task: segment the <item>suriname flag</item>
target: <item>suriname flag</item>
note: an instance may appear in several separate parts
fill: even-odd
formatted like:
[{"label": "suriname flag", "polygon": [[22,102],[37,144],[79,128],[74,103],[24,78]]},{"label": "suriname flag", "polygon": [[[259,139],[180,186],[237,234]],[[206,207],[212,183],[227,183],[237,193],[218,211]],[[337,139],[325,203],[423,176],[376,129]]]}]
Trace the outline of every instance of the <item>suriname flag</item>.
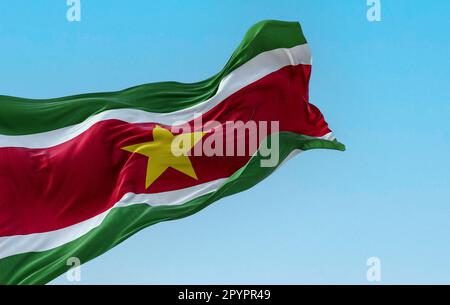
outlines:
[{"label": "suriname flag", "polygon": [[[207,80],[191,84],[164,82],[143,85],[116,92],[85,94],[41,101],[0,95],[0,284],[45,284],[68,270],[67,261],[74,256],[84,263],[100,255],[147,226],[192,215],[219,199],[248,189],[269,175],[284,161],[298,152],[318,148],[344,150],[345,146],[336,140],[318,108],[309,103],[308,88],[311,70],[311,54],[298,22],[262,21],[251,28],[222,71]],[[269,158],[266,151],[269,144],[278,146],[274,166],[262,166]],[[239,122],[231,132],[227,127],[230,123]],[[231,142],[224,138],[235,135]]]}]

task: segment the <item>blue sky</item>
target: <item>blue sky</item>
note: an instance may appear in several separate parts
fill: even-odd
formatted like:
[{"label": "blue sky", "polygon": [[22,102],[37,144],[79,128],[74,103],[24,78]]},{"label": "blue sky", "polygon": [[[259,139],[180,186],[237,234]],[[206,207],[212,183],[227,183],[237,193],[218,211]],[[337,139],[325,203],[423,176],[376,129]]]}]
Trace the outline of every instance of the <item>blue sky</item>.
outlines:
[{"label": "blue sky", "polygon": [[[109,252],[82,267],[82,283],[217,284],[237,283],[242,284],[369,283],[366,279],[366,259],[375,256],[381,259],[382,283],[450,283],[450,123],[450,37],[450,1],[381,0],[382,22],[368,22],[366,1],[300,0],[154,1],[82,0],[82,20],[78,24],[66,21],[66,0],[16,1],[0,1],[0,94],[37,98],[47,98],[86,92],[112,91],[144,83],[166,80],[193,82],[207,78],[220,70],[251,25],[263,19],[300,21],[313,52],[314,60],[310,94],[312,102],[321,109],[338,138],[348,146],[345,154],[334,151],[310,151],[300,155],[253,189],[220,201],[191,217],[147,228]],[[69,284],[63,275],[52,283]]]}]

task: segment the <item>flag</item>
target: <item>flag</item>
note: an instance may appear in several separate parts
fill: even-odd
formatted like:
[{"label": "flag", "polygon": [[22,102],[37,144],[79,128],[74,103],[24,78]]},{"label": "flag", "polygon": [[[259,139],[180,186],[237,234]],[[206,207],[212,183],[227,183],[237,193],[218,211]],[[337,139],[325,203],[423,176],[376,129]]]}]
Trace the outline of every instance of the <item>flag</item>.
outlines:
[{"label": "flag", "polygon": [[102,254],[140,230],[158,222],[183,218],[199,211],[219,199],[248,189],[269,175],[284,161],[301,151],[319,148],[345,150],[345,146],[336,140],[319,109],[309,102],[308,91],[311,69],[311,54],[298,22],[262,21],[251,28],[222,71],[207,80],[190,84],[167,82],[147,84],[116,92],[85,94],[54,99],[36,100],[0,95],[0,284],[45,284],[68,270],[67,260],[75,258],[84,263]]}]

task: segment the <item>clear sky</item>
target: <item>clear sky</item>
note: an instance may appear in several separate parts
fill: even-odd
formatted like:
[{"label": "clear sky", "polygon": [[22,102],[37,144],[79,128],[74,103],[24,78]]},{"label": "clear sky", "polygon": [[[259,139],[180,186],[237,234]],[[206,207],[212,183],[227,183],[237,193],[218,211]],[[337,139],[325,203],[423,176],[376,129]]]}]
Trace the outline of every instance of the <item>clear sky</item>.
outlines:
[{"label": "clear sky", "polygon": [[[252,24],[263,19],[277,19],[301,22],[314,56],[310,100],[320,108],[340,141],[346,144],[347,152],[314,150],[301,154],[257,186],[248,191],[222,200],[189,218],[160,224],[147,228],[107,253],[82,266],[82,283],[216,284],[239,283],[299,284],[304,283],[366,283],[366,261],[370,256],[381,259],[382,283],[450,283],[450,1],[381,0],[382,22],[368,22],[366,0],[276,0],[157,1],[81,0],[81,22],[67,22],[65,0],[16,1],[4,0],[0,2],[0,94],[37,98],[47,98],[87,92],[113,91],[144,83],[167,80],[192,82],[205,79],[219,71]],[[62,276],[52,283],[67,284],[66,276]]]}]

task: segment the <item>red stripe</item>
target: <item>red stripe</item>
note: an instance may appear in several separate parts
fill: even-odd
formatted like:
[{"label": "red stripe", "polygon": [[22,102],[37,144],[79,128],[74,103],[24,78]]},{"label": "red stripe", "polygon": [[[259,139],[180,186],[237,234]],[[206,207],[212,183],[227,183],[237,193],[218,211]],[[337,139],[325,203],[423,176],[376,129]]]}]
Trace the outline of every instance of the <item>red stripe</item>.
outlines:
[{"label": "red stripe", "polygon": [[[75,224],[99,214],[111,207],[128,192],[138,193],[159,192],[183,188],[229,176],[241,167],[249,160],[249,156],[220,157],[192,156],[190,158],[199,180],[197,180],[169,168],[146,191],[145,184],[147,157],[136,154],[132,155],[120,148],[129,145],[151,141],[153,124],[131,124],[116,120],[107,120],[98,123],[88,130],[74,139],[54,147],[46,149],[0,148],[0,236],[8,236],[51,231]],[[330,132],[322,115],[316,107],[306,102],[308,98],[308,84],[310,73],[310,66],[299,65],[286,67],[271,74],[235,93],[203,116],[203,121],[216,120],[223,124],[227,121],[280,121],[280,130],[313,136],[322,136]]]}]

